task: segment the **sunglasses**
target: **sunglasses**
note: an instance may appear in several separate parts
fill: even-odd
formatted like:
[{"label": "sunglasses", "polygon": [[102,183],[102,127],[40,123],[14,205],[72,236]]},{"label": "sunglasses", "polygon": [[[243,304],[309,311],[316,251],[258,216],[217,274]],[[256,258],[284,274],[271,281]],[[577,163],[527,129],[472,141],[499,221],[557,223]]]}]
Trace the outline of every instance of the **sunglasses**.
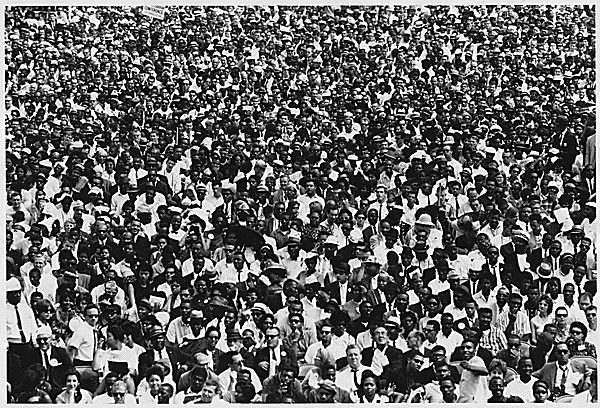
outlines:
[{"label": "sunglasses", "polygon": [[560,354],[568,354],[569,352],[569,350],[567,349],[560,349],[562,350],[557,350],[557,353]]},{"label": "sunglasses", "polygon": [[277,335],[265,335],[265,338],[268,339],[274,339],[278,337]]}]

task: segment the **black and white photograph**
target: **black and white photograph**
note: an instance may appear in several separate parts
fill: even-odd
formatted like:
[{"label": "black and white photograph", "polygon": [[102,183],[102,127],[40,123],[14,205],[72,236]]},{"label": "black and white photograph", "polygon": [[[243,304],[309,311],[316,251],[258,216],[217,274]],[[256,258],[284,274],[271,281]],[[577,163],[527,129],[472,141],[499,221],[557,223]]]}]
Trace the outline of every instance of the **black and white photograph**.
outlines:
[{"label": "black and white photograph", "polygon": [[597,349],[600,345],[597,312],[598,201],[596,191],[596,17],[594,4],[328,5],[16,5],[4,6],[4,128],[6,243],[4,365],[6,404],[319,404],[570,403],[579,406],[598,402]]}]

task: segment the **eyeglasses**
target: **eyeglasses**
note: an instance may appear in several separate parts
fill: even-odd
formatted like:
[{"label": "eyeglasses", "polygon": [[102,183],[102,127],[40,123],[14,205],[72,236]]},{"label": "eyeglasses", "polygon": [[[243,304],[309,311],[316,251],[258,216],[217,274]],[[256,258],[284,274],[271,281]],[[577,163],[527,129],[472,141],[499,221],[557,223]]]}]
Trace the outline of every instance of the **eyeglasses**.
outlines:
[{"label": "eyeglasses", "polygon": [[278,337],[278,335],[265,335],[265,338],[268,339],[274,339]]},{"label": "eyeglasses", "polygon": [[512,348],[519,348],[520,346],[520,344],[509,344],[509,347]]},{"label": "eyeglasses", "polygon": [[565,318],[568,316],[566,315],[560,314],[562,315],[556,315],[558,319],[559,318]]},{"label": "eyeglasses", "polygon": [[575,335],[580,335],[584,334],[582,332],[578,330],[574,331],[572,330],[571,332],[570,330],[570,334]]},{"label": "eyeglasses", "polygon": [[88,314],[85,316],[91,319],[92,318],[99,318],[99,315],[97,314],[92,315]]},{"label": "eyeglasses", "polygon": [[569,352],[569,350],[567,349],[561,349],[556,351],[558,352],[556,353],[561,354],[568,354]]},{"label": "eyeglasses", "polygon": [[114,396],[123,397],[126,395],[126,392],[113,392],[113,394]]},{"label": "eyeglasses", "polygon": [[322,331],[324,330],[320,331],[321,334],[331,334],[331,331]]}]

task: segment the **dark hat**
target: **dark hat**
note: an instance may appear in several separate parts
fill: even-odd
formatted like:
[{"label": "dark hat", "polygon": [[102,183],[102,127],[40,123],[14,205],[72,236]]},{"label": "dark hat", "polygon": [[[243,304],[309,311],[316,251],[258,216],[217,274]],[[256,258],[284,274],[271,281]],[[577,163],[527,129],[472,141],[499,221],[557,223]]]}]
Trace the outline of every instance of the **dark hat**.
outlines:
[{"label": "dark hat", "polygon": [[165,335],[165,332],[161,325],[153,325],[146,335],[148,339],[152,339],[161,335]]},{"label": "dark hat", "polygon": [[228,330],[227,333],[227,341],[231,341],[240,340],[242,339],[242,337],[238,330]]}]

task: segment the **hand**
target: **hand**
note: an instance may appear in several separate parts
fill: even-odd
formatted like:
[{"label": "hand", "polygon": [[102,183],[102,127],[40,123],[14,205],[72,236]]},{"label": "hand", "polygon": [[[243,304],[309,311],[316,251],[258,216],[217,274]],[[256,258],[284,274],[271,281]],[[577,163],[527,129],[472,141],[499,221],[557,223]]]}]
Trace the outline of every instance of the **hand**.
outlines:
[{"label": "hand", "polygon": [[466,361],[462,361],[461,360],[460,365],[463,369],[469,369],[469,363]]},{"label": "hand", "polygon": [[268,371],[269,369],[269,362],[267,361],[262,361],[264,362],[260,362],[258,365],[259,368],[265,371]]},{"label": "hand", "polygon": [[396,385],[392,383],[390,384],[389,384],[385,392],[385,396],[386,394],[389,398],[390,397],[394,394],[396,387]]}]

